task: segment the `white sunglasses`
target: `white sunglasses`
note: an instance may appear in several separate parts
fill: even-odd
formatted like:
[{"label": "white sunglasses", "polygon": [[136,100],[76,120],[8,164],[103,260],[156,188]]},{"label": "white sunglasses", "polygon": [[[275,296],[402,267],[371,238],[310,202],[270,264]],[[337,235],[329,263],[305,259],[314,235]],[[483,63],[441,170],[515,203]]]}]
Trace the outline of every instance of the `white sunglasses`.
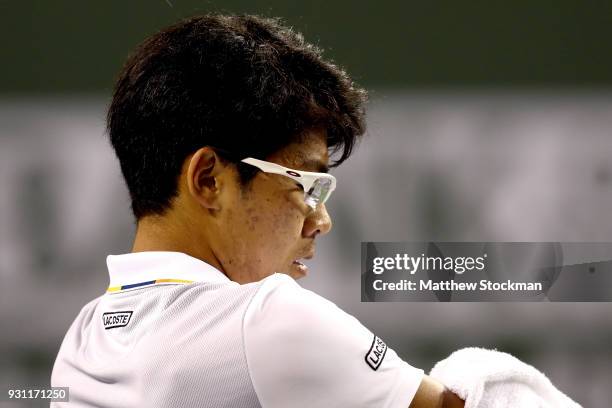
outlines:
[{"label": "white sunglasses", "polygon": [[301,171],[288,168],[274,163],[253,158],[246,158],[240,161],[253,166],[266,173],[279,174],[290,178],[295,181],[303,187],[305,203],[315,210],[317,206],[326,202],[336,187],[336,178],[329,174],[325,173]]}]

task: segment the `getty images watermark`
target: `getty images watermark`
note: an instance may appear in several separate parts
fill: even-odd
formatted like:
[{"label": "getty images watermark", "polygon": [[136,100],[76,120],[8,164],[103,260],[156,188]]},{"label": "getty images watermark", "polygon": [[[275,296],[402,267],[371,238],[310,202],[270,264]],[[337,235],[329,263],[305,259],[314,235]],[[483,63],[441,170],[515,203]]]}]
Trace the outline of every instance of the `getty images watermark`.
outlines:
[{"label": "getty images watermark", "polygon": [[491,243],[413,242],[408,243],[364,242],[362,246],[362,301],[581,301],[612,301],[612,243],[502,242]]}]

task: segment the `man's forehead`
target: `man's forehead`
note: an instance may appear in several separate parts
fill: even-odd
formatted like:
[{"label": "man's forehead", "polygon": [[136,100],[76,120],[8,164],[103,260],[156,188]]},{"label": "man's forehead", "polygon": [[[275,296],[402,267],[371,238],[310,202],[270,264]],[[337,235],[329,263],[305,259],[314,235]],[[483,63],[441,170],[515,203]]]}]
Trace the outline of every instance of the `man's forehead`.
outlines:
[{"label": "man's forehead", "polygon": [[300,166],[309,171],[320,172],[326,173],[329,171],[328,160],[307,158],[300,162]]},{"label": "man's forehead", "polygon": [[278,158],[284,161],[286,166],[307,171],[326,172],[329,170],[329,155],[326,141],[324,137],[306,138],[300,142],[293,143],[280,151]]}]

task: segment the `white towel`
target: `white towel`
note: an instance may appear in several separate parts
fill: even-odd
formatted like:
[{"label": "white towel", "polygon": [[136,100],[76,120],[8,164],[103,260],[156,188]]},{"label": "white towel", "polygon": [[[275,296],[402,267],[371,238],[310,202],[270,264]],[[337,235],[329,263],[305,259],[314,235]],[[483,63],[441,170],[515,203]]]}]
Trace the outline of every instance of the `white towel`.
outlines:
[{"label": "white towel", "polygon": [[465,401],[465,408],[580,408],[582,407],[573,401],[555,387],[545,375],[533,367],[506,353],[478,348],[466,348],[454,352],[447,358],[437,363],[431,371],[430,376],[439,381]]}]

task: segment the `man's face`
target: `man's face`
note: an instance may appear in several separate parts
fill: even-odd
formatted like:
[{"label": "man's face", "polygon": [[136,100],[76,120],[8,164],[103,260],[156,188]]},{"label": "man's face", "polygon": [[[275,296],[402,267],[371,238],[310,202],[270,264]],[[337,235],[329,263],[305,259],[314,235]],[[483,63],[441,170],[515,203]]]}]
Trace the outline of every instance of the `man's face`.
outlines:
[{"label": "man's face", "polygon": [[[240,187],[237,173],[233,172],[232,177],[226,180],[226,189],[217,223],[217,239],[212,239],[211,248],[230,280],[242,283],[257,281],[276,272],[285,273],[297,278],[304,276],[308,270],[300,261],[314,257],[315,250],[315,238],[321,234],[326,234],[331,228],[331,220],[324,205],[320,205],[314,210],[305,203],[303,190],[296,182],[282,175],[265,173],[259,171],[247,187]],[[328,167],[328,151],[324,133],[312,131],[304,142],[294,143],[271,155],[265,160],[298,170],[321,172]]]}]

